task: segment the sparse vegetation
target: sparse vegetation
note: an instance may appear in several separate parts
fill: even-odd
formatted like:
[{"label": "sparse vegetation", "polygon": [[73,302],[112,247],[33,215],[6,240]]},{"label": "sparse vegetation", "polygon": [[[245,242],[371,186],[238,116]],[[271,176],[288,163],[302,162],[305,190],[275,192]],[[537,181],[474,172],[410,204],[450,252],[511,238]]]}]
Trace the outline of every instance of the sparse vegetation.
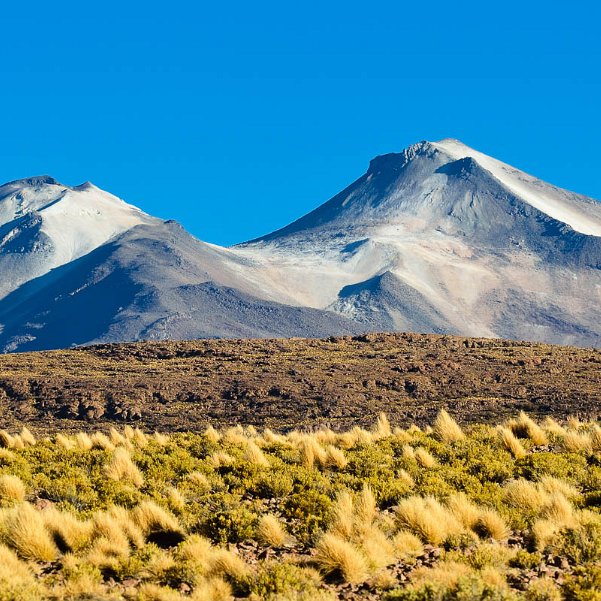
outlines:
[{"label": "sparse vegetation", "polygon": [[235,598],[286,600],[378,597],[411,601],[444,601],[482,599],[548,601],[596,599],[601,568],[601,466],[599,425],[573,420],[561,424],[550,419],[540,424],[524,413],[497,426],[477,425],[460,427],[448,413],[442,412],[430,428],[392,428],[383,414],[371,428],[355,427],[348,431],[280,432],[235,426],[222,431],[210,427],[202,433],[149,434],[133,427],[102,432],[35,437],[27,430],[0,432],[0,601],[56,600],[223,601]]}]

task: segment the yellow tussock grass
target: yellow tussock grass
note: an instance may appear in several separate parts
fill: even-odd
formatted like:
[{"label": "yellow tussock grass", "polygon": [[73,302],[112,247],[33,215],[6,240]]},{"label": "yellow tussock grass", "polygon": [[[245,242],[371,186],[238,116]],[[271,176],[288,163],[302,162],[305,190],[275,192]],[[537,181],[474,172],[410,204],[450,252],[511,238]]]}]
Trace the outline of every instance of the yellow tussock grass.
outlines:
[{"label": "yellow tussock grass", "polygon": [[415,458],[419,464],[424,468],[432,468],[436,466],[437,462],[435,458],[423,447],[419,447],[419,448],[415,450]]},{"label": "yellow tussock grass", "polygon": [[152,501],[143,501],[130,512],[134,523],[146,534],[157,531],[164,531],[181,532],[182,528],[175,516]]},{"label": "yellow tussock grass", "polygon": [[13,448],[14,444],[14,440],[12,436],[6,431],[4,430],[0,430],[0,447],[7,449],[9,449]]},{"label": "yellow tussock grass", "polygon": [[74,440],[77,448],[83,451],[88,451],[93,448],[94,444],[90,436],[86,433],[80,432],[75,435]]},{"label": "yellow tussock grass", "polygon": [[532,511],[541,511],[549,500],[549,495],[541,487],[534,483],[524,479],[518,479],[509,482],[504,489],[504,499],[511,506]]},{"label": "yellow tussock grass", "polygon": [[450,497],[447,502],[448,508],[458,521],[467,529],[474,529],[480,516],[481,510],[463,493],[458,493]]},{"label": "yellow tussock grass", "polygon": [[491,509],[486,508],[480,510],[478,519],[472,529],[482,538],[491,538],[498,541],[504,540],[508,538],[511,532],[505,521],[503,519],[498,513]]},{"label": "yellow tussock grass", "polygon": [[343,469],[348,465],[348,461],[345,456],[344,451],[330,444],[326,449],[325,466],[330,468]]},{"label": "yellow tussock grass", "polygon": [[186,500],[183,494],[175,487],[168,487],[166,491],[166,500],[169,507],[173,511],[177,513],[181,513],[185,509],[186,505]]},{"label": "yellow tussock grass", "polygon": [[203,473],[199,472],[192,472],[186,476],[186,479],[198,489],[203,492],[207,491],[211,489],[211,485],[207,477]]},{"label": "yellow tussock grass", "polygon": [[402,448],[402,456],[407,459],[411,460],[415,460],[415,449],[410,445],[404,445]]},{"label": "yellow tussock grass", "polygon": [[178,548],[178,556],[181,560],[194,563],[196,568],[200,570],[202,574],[206,570],[210,558],[213,553],[213,549],[210,541],[202,536],[194,534],[187,538]]},{"label": "yellow tussock grass", "polygon": [[256,533],[259,540],[264,544],[274,547],[283,547],[290,539],[281,521],[274,514],[266,514],[260,518]]},{"label": "yellow tussock grass", "polygon": [[394,543],[380,530],[374,526],[364,526],[361,530],[361,534],[358,540],[358,545],[362,551],[367,561],[371,573],[376,570],[378,570],[393,564],[396,560],[396,551]]},{"label": "yellow tussock grass", "polygon": [[374,426],[373,430],[373,434],[378,437],[389,437],[392,433],[392,429],[388,418],[385,413],[381,412],[378,417]]},{"label": "yellow tussock grass", "polygon": [[106,467],[105,472],[108,478],[118,481],[128,482],[137,487],[143,486],[144,478],[141,471],[132,460],[128,450],[122,447],[119,447],[114,450],[110,463]]},{"label": "yellow tussock grass", "polygon": [[525,457],[527,453],[525,449],[521,443],[511,430],[500,425],[497,429],[503,446],[512,454],[514,458],[519,459]]},{"label": "yellow tussock grass", "polygon": [[108,451],[112,452],[115,448],[115,446],[109,437],[105,434],[101,432],[96,432],[90,436],[94,448],[102,449]]},{"label": "yellow tussock grass", "polygon": [[165,434],[157,432],[156,432],[152,435],[152,439],[158,444],[162,446],[164,446],[168,444],[170,440],[169,436]]},{"label": "yellow tussock grass", "polygon": [[217,468],[224,466],[230,465],[234,463],[234,459],[231,455],[226,452],[222,451],[216,451],[208,458],[208,462],[212,467]]},{"label": "yellow tussock grass", "polygon": [[77,446],[76,442],[72,439],[60,433],[56,435],[55,440],[56,444],[68,451],[75,450]]},{"label": "yellow tussock grass", "polygon": [[561,443],[563,447],[566,451],[575,453],[592,450],[592,439],[591,435],[585,432],[581,433],[574,430],[568,430],[563,436]]},{"label": "yellow tussock grass", "polygon": [[23,427],[20,433],[20,437],[23,442],[25,446],[35,446],[36,442],[36,439],[27,427]]},{"label": "yellow tussock grass", "polygon": [[233,601],[233,596],[231,586],[226,582],[220,578],[216,577],[212,577],[204,579],[195,587],[193,593],[187,598],[191,601]]},{"label": "yellow tussock grass", "polygon": [[19,477],[14,475],[4,474],[0,476],[0,501],[12,503],[22,502],[25,498],[26,491],[25,486]]},{"label": "yellow tussock grass", "polygon": [[337,535],[330,533],[326,533],[321,537],[316,546],[316,552],[314,559],[320,570],[326,573],[339,572],[346,582],[357,583],[364,581],[369,573],[366,559],[362,553],[354,546],[349,542]]},{"label": "yellow tussock grass", "polygon": [[300,443],[301,458],[302,464],[309,468],[313,468],[316,464],[321,465],[325,464],[327,457],[327,453],[323,447],[311,436],[305,436]]},{"label": "yellow tussock grass", "polygon": [[598,452],[601,451],[601,428],[596,424],[594,424],[591,431],[591,445],[594,451]]},{"label": "yellow tussock grass", "polygon": [[359,527],[359,528],[371,526],[377,515],[377,505],[375,497],[370,487],[365,484],[355,504],[355,520]]},{"label": "yellow tussock grass", "polygon": [[112,539],[124,541],[124,545],[130,545],[134,547],[140,547],[145,543],[144,534],[141,529],[132,518],[129,511],[123,507],[113,506],[106,511],[97,513],[93,516],[93,520],[95,528],[95,536],[104,536]]},{"label": "yellow tussock grass", "polygon": [[28,503],[24,503],[10,510],[4,521],[3,527],[5,542],[16,551],[20,558],[29,560],[46,561],[53,561],[58,555],[58,550],[47,529],[40,513]]},{"label": "yellow tussock grass", "polygon": [[230,580],[237,581],[244,581],[247,577],[250,571],[248,566],[240,556],[228,550],[221,548],[215,548],[209,559],[209,574],[222,576]]},{"label": "yellow tussock grass", "polygon": [[256,466],[261,467],[269,467],[270,464],[267,458],[259,446],[252,441],[248,441],[246,444],[245,455],[245,460],[249,463]]},{"label": "yellow tussock grass", "polygon": [[449,415],[447,411],[443,409],[438,414],[434,423],[434,432],[439,439],[447,443],[453,443],[464,439],[465,435],[463,431],[456,421]]},{"label": "yellow tussock grass", "polygon": [[558,478],[547,475],[543,475],[540,480],[539,485],[541,489],[550,494],[559,493],[568,499],[574,499],[580,496],[580,491],[572,485]]},{"label": "yellow tussock grass", "polygon": [[441,561],[434,567],[429,568],[423,567],[417,569],[412,573],[411,580],[411,585],[407,588],[419,587],[426,583],[433,583],[441,585],[444,588],[449,588],[457,584],[459,579],[473,573],[473,569],[466,564],[453,561]]},{"label": "yellow tussock grass", "polygon": [[413,488],[415,486],[415,482],[413,478],[406,470],[402,469],[400,469],[397,475],[397,478],[402,482],[409,488]]},{"label": "yellow tussock grass", "polygon": [[551,543],[557,533],[560,529],[560,526],[551,520],[544,518],[536,521],[532,526],[532,535],[536,550],[540,551],[544,551],[547,546]]},{"label": "yellow tussock grass", "polygon": [[418,556],[423,553],[424,548],[422,542],[419,537],[412,533],[404,530],[399,531],[401,532],[396,533],[392,539],[392,544],[393,544],[396,556],[400,559],[404,559]]},{"label": "yellow tussock grass", "polygon": [[423,541],[438,545],[452,535],[461,533],[463,529],[462,525],[452,513],[433,497],[424,497],[414,496],[402,500],[397,507],[396,520],[399,528],[408,530],[419,536]]},{"label": "yellow tussock grass", "polygon": [[272,445],[278,444],[279,445],[284,445],[288,442],[286,437],[282,435],[275,433],[270,429],[266,428],[263,432],[262,437],[263,441],[267,444]]},{"label": "yellow tussock grass", "polygon": [[562,494],[558,492],[554,492],[550,496],[544,509],[544,515],[545,517],[561,527],[574,525],[575,521],[574,509],[568,499]]},{"label": "yellow tussock grass", "polygon": [[115,427],[111,427],[109,431],[109,436],[111,440],[115,446],[125,446],[128,442],[125,436],[120,433]]},{"label": "yellow tussock grass", "polygon": [[522,410],[516,419],[511,420],[507,423],[509,428],[517,437],[530,439],[535,445],[543,445],[547,444],[548,440],[547,436],[543,428],[542,428],[524,412]]},{"label": "yellow tussock grass", "polygon": [[330,525],[330,530],[343,537],[348,538],[352,537],[355,522],[354,507],[354,502],[351,493],[347,491],[341,491],[337,496],[332,511],[332,521]]},{"label": "yellow tussock grass", "polygon": [[62,551],[79,551],[87,546],[91,541],[94,531],[94,525],[92,521],[81,521],[74,516],[66,512],[62,512],[52,506],[45,509],[41,512],[47,529],[50,533],[53,539]]},{"label": "yellow tussock grass", "polygon": [[136,601],[182,601],[183,597],[178,592],[171,588],[165,587],[152,583],[142,583],[137,591]]},{"label": "yellow tussock grass", "polygon": [[547,433],[550,434],[561,437],[565,434],[566,430],[564,427],[551,417],[547,417],[542,421],[542,426]]}]

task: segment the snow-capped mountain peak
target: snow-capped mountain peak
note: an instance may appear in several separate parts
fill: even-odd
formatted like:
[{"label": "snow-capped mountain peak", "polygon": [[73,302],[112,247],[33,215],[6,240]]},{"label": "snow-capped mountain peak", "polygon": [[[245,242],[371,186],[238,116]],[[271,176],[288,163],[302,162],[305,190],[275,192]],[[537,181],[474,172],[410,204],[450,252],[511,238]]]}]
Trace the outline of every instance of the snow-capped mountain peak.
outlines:
[{"label": "snow-capped mountain peak", "polygon": [[59,266],[75,260],[107,242],[114,237],[137,225],[155,222],[154,218],[113,195],[101,190],[89,182],[73,187],[62,184],[50,176],[38,176],[10,182],[0,187],[0,267],[4,276],[0,285],[0,297],[13,290],[25,280],[42,275]]},{"label": "snow-capped mountain peak", "polygon": [[601,203],[548,184],[450,138],[436,142],[419,142],[402,151],[374,157],[366,173],[333,198],[291,224],[257,240],[227,248],[201,242],[173,223],[156,219],[88,182],[70,188],[45,175],[0,186],[0,350],[29,350],[103,341],[224,336],[312,336],[358,332],[406,330],[517,338],[601,346]]}]

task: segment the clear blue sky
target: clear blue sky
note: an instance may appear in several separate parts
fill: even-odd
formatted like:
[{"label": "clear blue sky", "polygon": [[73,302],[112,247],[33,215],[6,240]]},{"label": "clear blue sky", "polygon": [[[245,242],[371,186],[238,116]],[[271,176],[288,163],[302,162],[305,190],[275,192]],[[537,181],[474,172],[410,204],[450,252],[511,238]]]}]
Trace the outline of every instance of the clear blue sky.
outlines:
[{"label": "clear blue sky", "polygon": [[1,20],[0,179],[5,181],[45,172],[70,185],[89,180],[157,216],[176,219],[200,239],[221,244],[243,241],[282,226],[319,205],[363,173],[373,155],[399,150],[417,140],[453,137],[563,187],[601,198],[600,149],[601,45],[599,41],[599,10],[593,2],[417,2],[180,2],[56,2],[3,3]]}]

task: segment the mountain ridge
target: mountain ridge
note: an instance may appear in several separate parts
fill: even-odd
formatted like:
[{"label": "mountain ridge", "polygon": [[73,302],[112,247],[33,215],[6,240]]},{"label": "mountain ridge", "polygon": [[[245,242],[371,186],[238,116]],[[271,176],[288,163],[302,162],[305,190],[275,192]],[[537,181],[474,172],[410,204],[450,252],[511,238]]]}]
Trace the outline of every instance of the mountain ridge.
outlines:
[{"label": "mountain ridge", "polygon": [[48,175],[25,178],[0,186],[0,270],[5,276],[0,287],[0,349],[15,351],[108,341],[171,338],[218,337],[322,336],[377,331],[411,330],[451,334],[515,338],[601,347],[601,202],[555,187],[449,138],[438,142],[421,141],[398,153],[390,153],[373,158],[367,171],[340,193],[292,223],[262,237],[227,248],[197,240],[174,222],[157,219],[88,183],[69,188]]}]

